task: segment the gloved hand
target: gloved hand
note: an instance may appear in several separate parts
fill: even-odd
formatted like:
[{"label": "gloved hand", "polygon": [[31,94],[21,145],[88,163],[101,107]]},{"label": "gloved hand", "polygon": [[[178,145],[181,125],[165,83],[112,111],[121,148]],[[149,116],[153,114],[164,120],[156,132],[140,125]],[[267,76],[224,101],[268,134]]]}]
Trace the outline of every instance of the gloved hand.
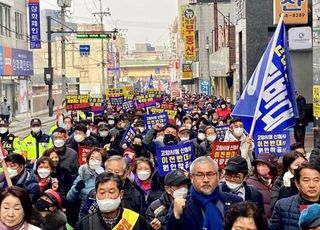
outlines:
[{"label": "gloved hand", "polygon": [[85,187],[85,181],[83,180],[79,180],[81,181],[78,181],[75,187],[75,190],[79,192]]},{"label": "gloved hand", "polygon": [[291,187],[291,179],[295,177],[294,176],[290,171],[288,171],[284,174],[283,179],[283,183],[285,187]]}]

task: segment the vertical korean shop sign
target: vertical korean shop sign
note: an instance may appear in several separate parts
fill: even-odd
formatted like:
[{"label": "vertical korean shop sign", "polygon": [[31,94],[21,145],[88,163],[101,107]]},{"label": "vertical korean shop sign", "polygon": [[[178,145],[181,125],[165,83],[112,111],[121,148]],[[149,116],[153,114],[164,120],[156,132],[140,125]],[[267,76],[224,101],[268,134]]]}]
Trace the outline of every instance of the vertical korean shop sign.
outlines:
[{"label": "vertical korean shop sign", "polygon": [[320,116],[320,85],[314,85],[313,88],[313,116],[319,118]]},{"label": "vertical korean shop sign", "polygon": [[29,33],[30,45],[30,49],[41,49],[41,39],[40,20],[40,4],[39,0],[30,0],[28,1],[29,17]]},{"label": "vertical korean shop sign", "polygon": [[185,47],[184,52],[186,62],[187,61],[194,61],[196,58],[196,53],[195,34],[195,15],[193,10],[189,8],[187,8],[184,12],[185,23],[183,24],[184,28],[182,28],[184,32],[184,41]]},{"label": "vertical korean shop sign", "polygon": [[285,24],[307,24],[308,22],[308,0],[273,0],[274,4],[274,24],[277,24],[279,20],[282,13],[284,13],[284,20]]}]

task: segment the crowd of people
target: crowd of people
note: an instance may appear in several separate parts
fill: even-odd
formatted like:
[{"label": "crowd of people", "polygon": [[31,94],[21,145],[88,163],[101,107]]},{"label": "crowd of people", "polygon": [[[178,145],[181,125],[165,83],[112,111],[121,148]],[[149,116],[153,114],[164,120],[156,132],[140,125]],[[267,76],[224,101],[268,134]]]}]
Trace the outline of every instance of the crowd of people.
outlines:
[{"label": "crowd of people", "polygon": [[[57,230],[62,229],[96,230],[103,229],[151,229],[234,230],[316,230],[320,228],[320,149],[315,149],[308,158],[302,143],[293,143],[290,150],[281,157],[273,153],[267,152],[256,154],[254,151],[255,141],[244,129],[243,121],[239,118],[231,118],[231,113],[234,106],[229,98],[191,94],[185,94],[182,98],[164,97],[164,102],[173,104],[176,111],[175,121],[164,126],[157,122],[147,131],[144,117],[147,111],[143,109],[126,110],[120,106],[108,106],[104,114],[95,115],[94,119],[79,118],[79,114],[74,111],[64,114],[46,134],[43,130],[40,118],[33,118],[30,123],[31,134],[21,140],[10,132],[8,120],[0,120],[0,137],[7,156],[0,161],[7,167],[0,175],[0,230],[21,230],[32,229]],[[157,148],[176,145],[190,141],[194,147],[193,160],[189,169],[180,168],[169,172],[164,176],[160,174],[156,154]],[[230,158],[222,170],[211,156],[213,143],[223,141],[240,141],[240,153]],[[216,128],[222,125],[230,126],[222,138],[218,139]],[[133,127],[135,134],[129,143],[123,138],[129,127]],[[83,157],[81,146],[90,147]],[[6,173],[13,185],[9,184]]]}]

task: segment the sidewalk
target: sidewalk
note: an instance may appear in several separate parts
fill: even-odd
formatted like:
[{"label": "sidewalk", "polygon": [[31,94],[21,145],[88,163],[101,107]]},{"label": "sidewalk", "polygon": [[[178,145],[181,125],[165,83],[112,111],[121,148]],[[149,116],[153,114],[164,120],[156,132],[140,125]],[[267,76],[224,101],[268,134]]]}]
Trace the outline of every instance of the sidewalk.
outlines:
[{"label": "sidewalk", "polygon": [[55,121],[56,117],[55,112],[52,117],[50,117],[48,116],[48,112],[47,112],[40,115],[35,116],[31,116],[31,114],[30,113],[20,114],[13,118],[13,120],[10,124],[9,129],[10,127],[10,132],[15,133],[25,130],[30,129],[30,122],[32,118],[38,118],[41,120],[42,124],[52,123]]}]

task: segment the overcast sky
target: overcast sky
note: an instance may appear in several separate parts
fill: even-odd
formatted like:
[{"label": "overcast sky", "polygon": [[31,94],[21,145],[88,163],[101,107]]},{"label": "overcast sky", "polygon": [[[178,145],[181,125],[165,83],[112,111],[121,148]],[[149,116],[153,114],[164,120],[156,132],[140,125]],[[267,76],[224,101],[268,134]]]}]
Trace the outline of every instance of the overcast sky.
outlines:
[{"label": "overcast sky", "polygon": [[[126,34],[126,41],[129,45],[130,49],[133,49],[135,43],[141,43],[148,42],[155,46],[158,45],[168,45],[169,37],[169,26],[178,14],[177,5],[177,0],[102,0],[103,9],[107,12],[107,8],[110,8],[111,17],[106,17],[105,20],[106,29],[110,29],[116,26]],[[69,9],[71,13],[71,20],[75,22],[80,22],[97,23],[91,13],[99,12],[100,0],[72,0],[72,5]],[[56,0],[41,0],[41,8],[58,9]]]}]

